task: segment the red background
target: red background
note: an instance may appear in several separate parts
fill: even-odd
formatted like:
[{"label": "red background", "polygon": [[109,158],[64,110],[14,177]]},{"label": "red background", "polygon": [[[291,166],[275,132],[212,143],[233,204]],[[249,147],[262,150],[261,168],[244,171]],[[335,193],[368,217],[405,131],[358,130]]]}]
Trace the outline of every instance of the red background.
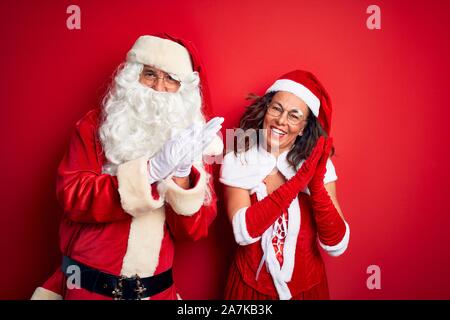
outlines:
[{"label": "red background", "polygon": [[[248,1],[1,1],[0,99],[1,195],[0,220],[0,299],[27,299],[59,263],[58,240],[58,223],[61,212],[55,197],[55,173],[75,122],[87,111],[98,104],[115,69],[139,35],[164,31],[192,40],[196,45],[207,68],[215,114],[226,117],[225,128],[234,127],[246,104],[244,98],[248,92],[261,93],[278,76],[296,67],[313,71],[326,86],[334,102],[333,134],[337,151],[334,161],[338,174],[338,197],[351,228],[351,240],[347,252],[339,258],[326,258],[332,299],[450,299],[450,255],[448,193],[450,153],[448,119],[450,114],[448,101],[450,41],[447,24],[450,19],[450,1],[277,1],[256,0]],[[211,229],[210,237],[197,243],[177,244],[175,275],[181,295],[187,299],[205,299],[220,298],[234,246],[230,227],[222,208]],[[81,30],[68,30],[66,9],[72,3],[81,7]],[[376,3],[381,9],[381,30],[368,30],[366,7]],[[381,267],[381,290],[368,290],[366,268],[373,264]]]}]

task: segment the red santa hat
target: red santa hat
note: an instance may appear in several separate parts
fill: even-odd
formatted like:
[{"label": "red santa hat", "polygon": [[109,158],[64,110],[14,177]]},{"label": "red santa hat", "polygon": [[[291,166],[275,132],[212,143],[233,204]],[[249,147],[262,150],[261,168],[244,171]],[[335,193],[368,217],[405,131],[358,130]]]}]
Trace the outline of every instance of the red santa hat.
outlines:
[{"label": "red santa hat", "polygon": [[302,99],[312,112],[318,119],[323,129],[329,134],[331,125],[332,106],[330,97],[324,87],[319,81],[311,72],[300,70],[296,70],[283,75],[273,83],[266,91],[266,93],[279,91],[283,91],[291,93]]},{"label": "red santa hat", "polygon": [[202,99],[202,110],[208,120],[211,114],[211,108],[209,88],[207,84],[206,76],[203,65],[201,61],[196,48],[190,41],[180,39],[166,33],[155,35],[143,35],[138,38],[127,55],[127,61],[140,63],[153,66],[166,72],[174,75],[182,79],[193,72],[198,72],[200,79],[200,84]]}]

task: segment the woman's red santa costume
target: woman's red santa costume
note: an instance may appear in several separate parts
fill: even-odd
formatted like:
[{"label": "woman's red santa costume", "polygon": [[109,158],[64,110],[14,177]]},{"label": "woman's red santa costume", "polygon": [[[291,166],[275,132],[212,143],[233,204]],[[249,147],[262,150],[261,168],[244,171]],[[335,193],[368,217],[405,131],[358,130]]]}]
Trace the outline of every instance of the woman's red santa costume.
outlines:
[{"label": "woman's red santa costume", "polygon": [[[221,171],[221,182],[229,186],[249,190],[251,197],[251,207],[242,208],[234,215],[232,223],[234,235],[239,246],[229,274],[225,295],[225,299],[328,299],[329,295],[324,265],[318,249],[317,243],[332,256],[340,255],[346,250],[349,240],[349,226],[338,213],[323,185],[337,179],[334,167],[328,157],[319,159],[323,140],[319,138],[318,145],[307,160],[302,162],[297,170],[290,166],[286,158],[288,151],[281,154],[276,158],[265,150],[263,146],[253,146],[248,151],[235,155],[232,151],[225,156]],[[294,94],[302,99],[318,119],[325,131],[329,134],[331,115],[331,102],[325,89],[311,73],[303,71],[295,71],[281,77],[266,92],[286,91]],[[264,179],[276,168],[288,181],[268,196]],[[317,165],[317,172],[306,167]]]},{"label": "woman's red santa costume", "polygon": [[[193,187],[187,190],[180,188],[170,177],[160,182],[149,185],[148,178],[147,159],[143,157],[124,163],[118,167],[117,176],[101,173],[106,160],[98,135],[101,119],[101,109],[96,109],[91,111],[77,123],[69,148],[58,169],[57,196],[64,210],[64,214],[60,228],[60,248],[63,255],[89,267],[111,275],[131,277],[137,274],[142,278],[159,275],[172,268],[174,249],[173,239],[198,239],[207,235],[209,226],[216,214],[216,198],[211,177],[208,181],[212,199],[210,204],[204,204],[206,188],[208,183],[207,174],[210,168],[201,164],[193,166],[190,175]],[[209,112],[209,94],[203,72],[200,67],[198,57],[192,44],[164,35],[163,38],[146,36],[139,38],[132,50],[138,53],[133,58],[139,60],[139,55],[151,55],[152,65],[176,74],[177,68],[184,68],[187,61],[191,70],[199,72],[202,86],[203,111]],[[31,299],[112,299],[110,297],[83,289],[67,289],[65,276],[60,267],[41,287],[37,288]],[[172,285],[163,291],[152,296],[151,299],[177,299],[176,288]],[[221,153],[223,145],[220,139],[216,139],[205,152],[212,155]],[[172,52],[173,48],[179,51],[180,47],[187,52],[187,60]]]}]

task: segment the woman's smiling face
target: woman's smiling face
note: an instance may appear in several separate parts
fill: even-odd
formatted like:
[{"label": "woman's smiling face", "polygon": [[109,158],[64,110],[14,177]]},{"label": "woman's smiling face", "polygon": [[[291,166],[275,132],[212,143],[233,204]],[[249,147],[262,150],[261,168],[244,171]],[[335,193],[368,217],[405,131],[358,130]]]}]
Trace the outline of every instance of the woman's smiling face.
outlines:
[{"label": "woman's smiling face", "polygon": [[306,118],[308,118],[310,110],[303,100],[291,93],[283,91],[278,91],[273,97],[267,108],[263,124],[263,129],[265,129],[264,136],[271,151],[278,154],[290,149],[298,136],[303,134],[303,131],[307,124]]}]

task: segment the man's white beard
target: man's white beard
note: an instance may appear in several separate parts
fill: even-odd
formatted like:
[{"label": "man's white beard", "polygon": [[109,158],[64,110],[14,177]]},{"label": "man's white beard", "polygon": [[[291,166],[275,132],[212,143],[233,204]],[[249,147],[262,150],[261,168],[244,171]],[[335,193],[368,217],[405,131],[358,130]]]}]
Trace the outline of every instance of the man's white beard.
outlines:
[{"label": "man's white beard", "polygon": [[105,118],[100,128],[100,137],[107,162],[103,167],[103,172],[115,175],[118,165],[143,156],[150,158],[159,151],[162,146],[171,136],[195,122],[205,122],[201,109],[201,98],[198,85],[198,75],[194,74],[191,81],[183,82],[179,90],[175,93],[159,92],[144,86],[136,80],[126,88],[116,89],[105,102],[104,111]]}]

